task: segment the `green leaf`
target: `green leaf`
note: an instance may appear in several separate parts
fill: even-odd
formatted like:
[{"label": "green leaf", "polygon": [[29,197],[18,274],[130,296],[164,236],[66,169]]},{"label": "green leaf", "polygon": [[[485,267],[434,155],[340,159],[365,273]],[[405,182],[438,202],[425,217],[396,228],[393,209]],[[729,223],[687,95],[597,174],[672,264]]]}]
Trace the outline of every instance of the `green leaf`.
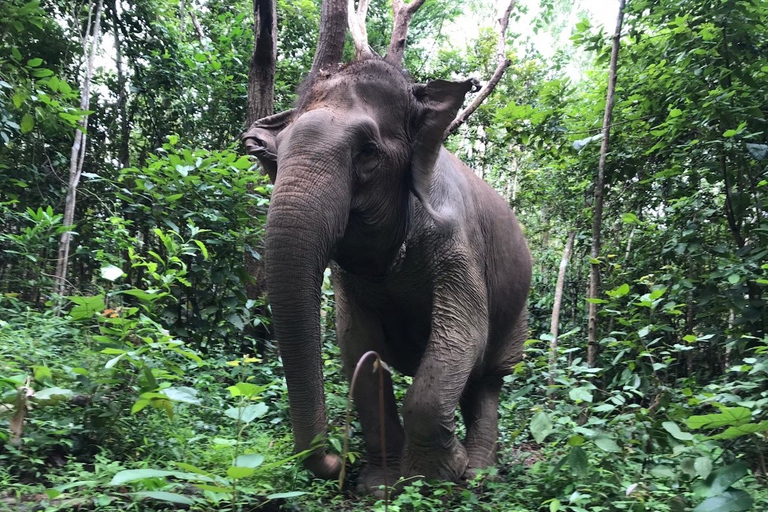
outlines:
[{"label": "green leaf", "polygon": [[748,474],[748,467],[746,463],[739,461],[731,465],[719,468],[711,472],[704,483],[697,489],[696,494],[705,497],[710,497],[717,496],[725,492],[732,485]]},{"label": "green leaf", "polygon": [[737,284],[740,280],[740,276],[737,274],[730,274],[728,277],[728,282],[731,284]]},{"label": "green leaf", "polygon": [[712,471],[712,461],[709,457],[705,456],[695,458],[697,459],[694,462],[694,469],[697,475],[702,479],[706,479]]},{"label": "green leaf", "polygon": [[188,387],[170,387],[160,391],[173,401],[194,404],[200,404],[201,400],[197,396],[198,391],[196,389]]},{"label": "green leaf", "polygon": [[178,475],[178,472],[172,471],[149,469],[138,469],[136,470],[123,470],[114,475],[109,485],[121,485],[150,478],[164,478],[170,476]]},{"label": "green leaf", "polygon": [[639,219],[636,214],[629,212],[631,213],[626,213],[622,214],[621,218],[622,222],[631,224],[635,223],[639,223]]},{"label": "green leaf", "polygon": [[262,403],[254,404],[243,407],[234,407],[226,410],[224,413],[227,417],[247,423],[249,423],[258,418],[262,417],[268,411],[268,407]]},{"label": "green leaf", "polygon": [[24,134],[31,132],[34,127],[35,122],[34,118],[31,114],[27,113],[23,117],[20,124],[21,133]]},{"label": "green leaf", "polygon": [[41,58],[34,58],[27,61],[27,66],[30,67],[34,68],[38,67],[43,63],[43,59]]},{"label": "green leaf", "polygon": [[570,453],[568,456],[568,463],[570,466],[573,474],[577,476],[587,476],[589,465],[587,455],[581,447],[577,446],[572,448]]},{"label": "green leaf", "polygon": [[670,110],[669,115],[670,118],[674,118],[679,117],[683,113],[681,109],[679,109],[675,108],[675,109]]},{"label": "green leaf", "polygon": [[265,460],[263,456],[259,454],[245,454],[237,457],[233,465],[239,467],[251,468],[255,468],[261,465]]},{"label": "green leaf", "polygon": [[193,500],[186,496],[174,493],[159,491],[142,491],[140,492],[131,493],[135,496],[142,498],[149,498],[161,501],[185,505],[190,505],[195,504]]},{"label": "green leaf", "polygon": [[592,393],[590,389],[586,387],[580,387],[569,390],[569,396],[573,401],[578,402],[582,401],[591,403],[593,401],[593,397]]},{"label": "green leaf", "polygon": [[67,297],[71,301],[77,305],[70,310],[70,317],[74,320],[91,319],[95,313],[103,311],[106,307],[104,300],[104,296],[100,295],[88,297],[76,296]]},{"label": "green leaf", "polygon": [[736,512],[747,511],[752,509],[754,501],[749,494],[744,491],[732,489],[724,492],[720,495],[709,498],[696,507],[692,512]]},{"label": "green leaf", "polygon": [[45,388],[35,393],[33,398],[40,401],[55,400],[57,396],[60,399],[65,399],[73,396],[74,392],[69,389],[65,389],[57,387],[53,387],[49,388]]},{"label": "green leaf", "polygon": [[537,413],[532,417],[530,425],[530,432],[536,442],[540,444],[544,441],[549,434],[553,432],[553,427],[552,422],[549,416],[546,412],[542,411]]},{"label": "green leaf", "polygon": [[691,429],[711,429],[730,426],[737,426],[751,421],[751,411],[744,407],[739,407],[733,408],[723,407],[720,413],[692,416],[686,420],[686,425]]},{"label": "green leaf", "polygon": [[602,450],[608,452],[617,453],[622,451],[621,449],[614,439],[606,435],[600,435],[594,439],[596,446]]},{"label": "green leaf", "polygon": [[100,269],[101,277],[109,281],[114,281],[119,278],[124,274],[121,268],[113,265],[106,265]]},{"label": "green leaf", "polygon": [[720,439],[722,440],[731,439],[751,434],[768,431],[768,420],[757,423],[747,423],[742,425],[729,427],[723,432],[715,436],[711,436],[710,439]]},{"label": "green leaf", "polygon": [[290,491],[288,492],[274,493],[266,496],[266,498],[271,500],[274,499],[287,499],[296,497],[301,496],[308,493],[304,491]]},{"label": "green leaf", "polygon": [[628,294],[630,290],[630,286],[625,283],[612,290],[606,291],[606,294],[611,297],[614,298],[622,297]]},{"label": "green leaf", "polygon": [[230,478],[235,479],[239,479],[249,477],[255,473],[255,469],[247,467],[230,466],[227,470],[227,474]]},{"label": "green leaf", "polygon": [[684,441],[688,441],[693,440],[693,435],[689,433],[681,431],[678,425],[674,422],[670,421],[667,421],[662,423],[663,428],[671,435],[676,439]]}]

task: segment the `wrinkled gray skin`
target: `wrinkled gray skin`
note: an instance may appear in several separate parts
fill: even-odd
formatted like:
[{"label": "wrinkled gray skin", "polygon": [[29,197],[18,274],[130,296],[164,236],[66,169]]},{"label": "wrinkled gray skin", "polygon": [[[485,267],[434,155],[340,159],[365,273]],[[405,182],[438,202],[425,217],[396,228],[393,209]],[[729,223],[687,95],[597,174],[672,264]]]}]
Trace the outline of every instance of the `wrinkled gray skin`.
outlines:
[{"label": "wrinkled gray skin", "polygon": [[[257,121],[243,137],[250,153],[258,156],[275,183],[267,220],[266,243],[268,292],[287,381],[296,449],[302,451],[324,439],[327,429],[320,348],[319,309],[323,270],[331,264],[337,307],[337,334],[346,373],[350,377],[361,354],[375,349],[389,365],[414,379],[402,405],[402,427],[389,376],[385,380],[386,455],[380,447],[378,377],[365,370],[353,394],[367,446],[367,465],[361,474],[360,486],[372,492],[385,482],[382,459],[386,456],[389,485],[399,478],[417,475],[455,482],[495,462],[499,395],[503,377],[520,358],[527,331],[525,304],[530,282],[531,265],[529,252],[518,222],[503,199],[442,146],[443,134],[474,82],[434,81],[422,86],[409,83],[398,69],[378,59],[358,62],[332,74],[320,74],[309,81],[295,110]],[[321,444],[304,463],[317,477],[336,478],[340,469],[339,457],[326,453]],[[462,443],[454,434],[456,406],[460,407],[468,431]]]}]

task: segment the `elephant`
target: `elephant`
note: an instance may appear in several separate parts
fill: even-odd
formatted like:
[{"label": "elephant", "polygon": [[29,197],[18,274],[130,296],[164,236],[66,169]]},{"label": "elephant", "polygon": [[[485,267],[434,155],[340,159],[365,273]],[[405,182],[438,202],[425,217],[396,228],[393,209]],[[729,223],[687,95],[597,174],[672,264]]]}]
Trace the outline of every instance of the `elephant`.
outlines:
[{"label": "elephant", "polygon": [[[266,224],[265,253],[268,296],[288,390],[292,426],[297,451],[312,450],[303,463],[319,478],[337,478],[342,461],[324,448],[327,427],[321,353],[320,324],[321,285],[325,269],[330,265],[336,304],[336,331],[345,373],[350,377],[360,356],[372,349],[388,366],[413,378],[402,404],[402,424],[389,375],[385,376],[383,418],[386,452],[382,448],[378,376],[368,375],[356,383],[353,397],[363,431],[366,464],[359,476],[359,488],[374,493],[386,482],[413,476],[457,482],[496,462],[499,396],[504,378],[521,358],[527,331],[526,302],[531,280],[531,258],[522,229],[506,201],[443,146],[444,133],[476,81],[437,80],[414,85],[401,69],[376,56],[309,76],[293,109],[256,121],[242,137],[249,154],[256,156],[274,183]],[[467,429],[463,442],[455,434],[456,410],[460,410]]]}]

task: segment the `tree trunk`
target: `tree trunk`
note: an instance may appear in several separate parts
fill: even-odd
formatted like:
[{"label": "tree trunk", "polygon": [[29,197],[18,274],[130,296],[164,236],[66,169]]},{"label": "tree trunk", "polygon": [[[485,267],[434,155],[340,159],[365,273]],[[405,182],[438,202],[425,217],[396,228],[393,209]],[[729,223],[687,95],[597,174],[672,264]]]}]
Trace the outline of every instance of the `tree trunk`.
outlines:
[{"label": "tree trunk", "polygon": [[317,46],[312,66],[311,74],[323,70],[327,71],[341,63],[342,56],[348,20],[347,15],[347,0],[323,0],[321,12],[320,28]]},{"label": "tree trunk", "polygon": [[[65,202],[63,225],[69,228],[74,225],[76,194],[82,171],[87,139],[88,116],[84,114],[78,123],[70,156],[69,180]],[[89,13],[88,31],[84,39],[87,41],[88,33],[92,36],[88,44],[84,44],[84,60],[86,65],[81,94],[80,110],[85,111],[89,110],[90,96],[90,88],[93,72],[95,55],[100,36],[100,26],[103,0],[98,0],[94,14]],[[67,292],[67,276],[69,255],[72,233],[69,229],[61,235],[59,245],[56,272],[55,271],[54,294],[63,295]]]},{"label": "tree trunk", "polygon": [[[620,45],[621,31],[624,13],[625,0],[620,0],[615,33],[613,37],[613,43],[610,64],[609,79],[603,125],[603,135],[597,176],[594,189],[594,198],[590,276],[589,299],[598,299],[600,284],[600,265],[599,261],[601,246],[601,236],[603,205],[603,197],[605,185],[605,168],[609,144],[610,127],[612,120],[612,116],[617,75],[618,56]],[[587,361],[590,366],[594,366],[598,352],[597,331],[597,305],[590,301],[588,317],[588,338]]]},{"label": "tree trunk", "polygon": [[253,31],[255,44],[254,49],[250,62],[248,80],[248,114],[247,123],[248,127],[258,119],[272,115],[274,111],[274,92],[277,40],[277,23],[276,4],[274,0],[253,0],[253,10],[254,18]]},{"label": "tree trunk", "polygon": [[[248,101],[247,124],[249,128],[256,120],[274,114],[274,89],[277,49],[277,23],[276,2],[272,0],[253,0],[253,17],[254,51],[250,60],[248,80]],[[257,258],[254,253],[264,256],[264,241],[255,237],[247,241],[244,253],[244,267],[250,279],[245,286],[247,299],[260,300],[266,291],[266,277],[263,257]],[[271,338],[270,333],[262,323],[256,328],[249,326],[245,331],[257,340],[256,351],[264,358],[266,353],[266,341]],[[260,214],[255,207],[249,207],[248,214],[255,218]],[[266,306],[259,306],[256,314],[267,315]],[[249,347],[242,347],[245,354]],[[252,184],[247,187],[252,192]]]},{"label": "tree trunk", "polygon": [[556,369],[558,342],[560,313],[567,265],[573,248],[576,232],[572,230],[568,236],[562,258],[560,263],[555,292],[550,331],[552,338],[550,342],[549,371],[549,385],[554,385],[554,373]]}]

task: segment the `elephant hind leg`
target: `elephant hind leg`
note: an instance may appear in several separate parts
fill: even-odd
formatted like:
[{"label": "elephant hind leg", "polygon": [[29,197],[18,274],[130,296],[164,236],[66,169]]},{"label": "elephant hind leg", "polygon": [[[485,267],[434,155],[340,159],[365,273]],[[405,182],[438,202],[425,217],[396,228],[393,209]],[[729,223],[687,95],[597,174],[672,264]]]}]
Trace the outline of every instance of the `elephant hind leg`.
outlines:
[{"label": "elephant hind leg", "polygon": [[461,411],[466,427],[466,436],[464,444],[467,452],[468,460],[468,468],[465,476],[472,477],[475,469],[480,469],[492,466],[497,462],[498,418],[498,412],[499,394],[504,380],[501,376],[493,375],[469,382],[460,402]]}]

